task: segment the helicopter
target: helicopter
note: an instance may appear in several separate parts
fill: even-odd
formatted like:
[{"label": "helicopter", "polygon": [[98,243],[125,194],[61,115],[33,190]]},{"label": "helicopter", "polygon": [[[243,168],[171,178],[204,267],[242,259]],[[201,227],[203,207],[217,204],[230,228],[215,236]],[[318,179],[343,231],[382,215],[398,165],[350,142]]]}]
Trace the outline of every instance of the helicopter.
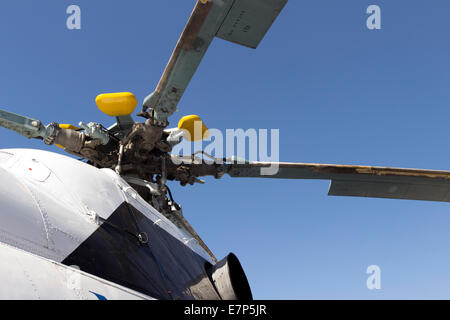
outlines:
[{"label": "helicopter", "polygon": [[[208,130],[198,116],[185,116],[175,128],[168,128],[168,119],[174,112],[212,40],[216,37],[255,49],[287,1],[238,1],[199,0],[196,5],[155,91],[146,97],[139,115],[145,122],[135,122],[130,116],[137,106],[137,98],[129,92],[102,94],[96,98],[98,109],[117,120],[110,128],[94,122],[75,125],[52,123],[45,125],[39,120],[0,110],[0,125],[29,138],[39,139],[48,145],[57,145],[68,153],[85,161],[37,150],[12,149],[0,151],[2,181],[9,181],[8,185],[2,185],[2,231],[3,261],[12,261],[3,267],[2,274],[11,274],[13,268],[20,276],[8,278],[5,286],[14,290],[2,291],[2,298],[26,297],[43,298],[74,298],[213,299],[251,299],[252,295],[244,271],[234,253],[219,261],[184,217],[180,205],[175,202],[166,182],[176,181],[185,186],[203,182],[199,178],[210,176],[219,179],[225,175],[235,178],[316,179],[331,181],[329,195],[441,201],[449,201],[447,193],[449,172],[443,171],[344,165],[293,163],[277,163],[278,171],[270,176],[261,173],[273,163],[218,158],[213,164],[203,163],[194,155],[181,159],[169,153],[183,139],[194,140],[203,138]],[[60,285],[77,279],[78,285]]]}]

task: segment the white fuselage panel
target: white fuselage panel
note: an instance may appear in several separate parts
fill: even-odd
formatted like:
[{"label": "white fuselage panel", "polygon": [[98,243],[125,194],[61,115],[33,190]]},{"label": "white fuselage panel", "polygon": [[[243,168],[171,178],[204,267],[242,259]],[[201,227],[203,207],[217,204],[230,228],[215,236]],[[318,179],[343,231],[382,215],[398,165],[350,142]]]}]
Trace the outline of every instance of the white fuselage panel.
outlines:
[{"label": "white fuselage panel", "polygon": [[80,299],[85,300],[143,300],[154,299],[150,297],[124,287],[86,273],[74,268],[29,253],[24,251],[4,244],[0,244],[0,280],[2,285],[0,287],[0,300],[35,300],[39,299],[46,300],[76,300]]},{"label": "white fuselage panel", "polygon": [[81,161],[62,155],[39,150],[23,149],[0,150],[0,242],[7,244],[57,262],[61,262],[82,243],[124,202],[128,202],[141,211],[144,215],[194,251],[212,263],[211,258],[196,241],[186,235],[144,200],[118,175],[110,169],[98,169]]}]

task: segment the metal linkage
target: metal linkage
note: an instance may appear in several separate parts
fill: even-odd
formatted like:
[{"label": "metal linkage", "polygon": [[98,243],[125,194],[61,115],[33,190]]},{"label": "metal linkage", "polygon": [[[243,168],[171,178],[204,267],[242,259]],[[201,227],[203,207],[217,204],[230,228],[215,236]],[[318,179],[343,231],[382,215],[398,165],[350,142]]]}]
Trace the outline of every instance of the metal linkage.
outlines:
[{"label": "metal linkage", "polygon": [[84,129],[85,134],[89,137],[95,140],[99,140],[103,146],[108,144],[110,140],[110,136],[109,135],[101,124],[93,122],[87,123],[89,124],[84,124],[83,122],[79,122],[79,126]]}]

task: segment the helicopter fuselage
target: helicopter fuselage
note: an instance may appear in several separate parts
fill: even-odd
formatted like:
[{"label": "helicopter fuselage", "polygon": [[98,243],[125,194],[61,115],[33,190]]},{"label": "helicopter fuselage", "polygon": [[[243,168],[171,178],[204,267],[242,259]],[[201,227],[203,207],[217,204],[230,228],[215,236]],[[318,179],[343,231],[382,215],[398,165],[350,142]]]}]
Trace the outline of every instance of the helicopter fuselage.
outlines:
[{"label": "helicopter fuselage", "polygon": [[[0,254],[6,250],[19,249],[32,255],[37,259],[43,259],[74,269],[133,290],[148,297],[159,299],[190,299],[215,296],[215,290],[209,282],[205,267],[215,263],[195,239],[186,234],[144,200],[130,185],[111,169],[100,169],[69,157],[40,150],[20,149],[0,150],[0,243]],[[0,297],[12,298],[6,286],[1,286]],[[90,288],[76,288],[79,292],[84,290],[87,296]],[[42,294],[44,298],[48,287]]]}]

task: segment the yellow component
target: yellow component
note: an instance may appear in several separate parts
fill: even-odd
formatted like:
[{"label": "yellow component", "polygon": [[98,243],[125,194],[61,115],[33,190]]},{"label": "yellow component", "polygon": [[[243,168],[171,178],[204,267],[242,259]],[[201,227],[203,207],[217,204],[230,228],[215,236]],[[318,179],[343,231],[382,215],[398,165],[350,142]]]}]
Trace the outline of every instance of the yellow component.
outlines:
[{"label": "yellow component", "polygon": [[73,125],[69,124],[59,124],[59,127],[63,129],[76,130],[81,129]]},{"label": "yellow component", "polygon": [[209,1],[207,0],[200,0],[200,2],[203,4],[205,4]]},{"label": "yellow component", "polygon": [[120,93],[115,93],[101,94],[96,97],[96,103],[99,109],[104,113],[110,116],[124,116],[129,115],[133,112],[137,105],[137,99],[132,93],[128,92],[122,92]]},{"label": "yellow component", "polygon": [[178,128],[189,132],[189,135],[185,137],[188,141],[199,141],[209,137],[209,130],[202,121],[197,115],[189,115],[180,119],[178,124]]},{"label": "yellow component", "polygon": [[[79,128],[73,125],[69,124],[59,124],[59,126],[61,129],[74,130],[78,130]],[[58,148],[65,149],[65,147],[61,145],[57,144],[55,144]]]}]

